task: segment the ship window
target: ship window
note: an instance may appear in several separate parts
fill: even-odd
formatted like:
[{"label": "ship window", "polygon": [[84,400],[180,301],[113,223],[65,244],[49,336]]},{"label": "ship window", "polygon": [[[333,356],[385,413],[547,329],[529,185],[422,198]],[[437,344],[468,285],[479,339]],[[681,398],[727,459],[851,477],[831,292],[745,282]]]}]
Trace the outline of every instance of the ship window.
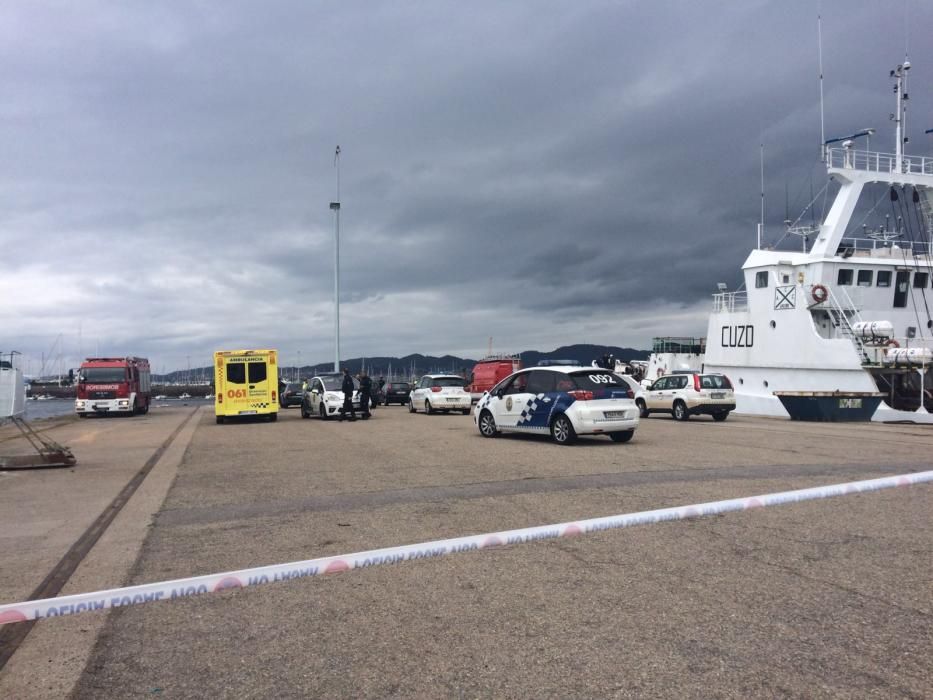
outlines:
[{"label": "ship window", "polygon": [[913,280],[913,288],[924,288],[928,285],[929,274],[926,272],[915,272]]},{"label": "ship window", "polygon": [[756,288],[764,288],[768,287],[768,271],[760,271],[756,273],[756,280],[755,284]]},{"label": "ship window", "polygon": [[838,273],[837,284],[841,286],[851,286],[853,282],[853,276],[854,272],[853,269],[839,269]]},{"label": "ship window", "polygon": [[876,286],[881,287],[891,287],[891,271],[886,270],[882,270],[877,272]]},{"label": "ship window", "polygon": [[873,270],[863,270],[858,270],[857,281],[857,286],[864,287],[871,287],[873,279]]}]

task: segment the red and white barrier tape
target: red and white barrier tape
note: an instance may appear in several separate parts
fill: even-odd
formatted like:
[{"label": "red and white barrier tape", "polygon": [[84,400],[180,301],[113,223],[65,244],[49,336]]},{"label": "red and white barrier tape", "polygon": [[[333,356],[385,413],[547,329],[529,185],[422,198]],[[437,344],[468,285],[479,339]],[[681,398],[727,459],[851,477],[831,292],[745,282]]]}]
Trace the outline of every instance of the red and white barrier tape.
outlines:
[{"label": "red and white barrier tape", "polygon": [[933,470],[916,473],[847,483],[626,514],[413,544],[214,574],[19,603],[0,605],[0,624],[35,620],[190,596],[232,588],[251,586],[374,566],[431,558],[503,545],[526,543],[539,540],[696,517],[910,485],[933,481]]}]

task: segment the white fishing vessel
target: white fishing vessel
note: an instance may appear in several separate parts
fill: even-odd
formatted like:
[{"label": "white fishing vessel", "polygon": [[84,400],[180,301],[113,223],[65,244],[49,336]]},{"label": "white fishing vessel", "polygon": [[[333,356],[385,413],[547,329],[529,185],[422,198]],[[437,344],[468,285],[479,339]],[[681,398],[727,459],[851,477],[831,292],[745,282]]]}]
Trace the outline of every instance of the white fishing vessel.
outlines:
[{"label": "white fishing vessel", "polygon": [[799,252],[761,247],[761,240],[742,266],[745,284],[736,291],[721,290],[714,295],[706,342],[705,371],[728,374],[735,388],[737,412],[775,416],[788,416],[775,392],[827,392],[884,394],[872,420],[933,422],[933,380],[930,369],[933,359],[933,261],[930,238],[933,227],[933,157],[905,155],[906,80],[911,66],[907,60],[891,72],[896,97],[894,154],[856,149],[874,130],[865,130],[845,138],[826,140],[822,148],[831,186],[839,189],[822,224],[809,226],[788,222],[787,234],[802,239]]}]

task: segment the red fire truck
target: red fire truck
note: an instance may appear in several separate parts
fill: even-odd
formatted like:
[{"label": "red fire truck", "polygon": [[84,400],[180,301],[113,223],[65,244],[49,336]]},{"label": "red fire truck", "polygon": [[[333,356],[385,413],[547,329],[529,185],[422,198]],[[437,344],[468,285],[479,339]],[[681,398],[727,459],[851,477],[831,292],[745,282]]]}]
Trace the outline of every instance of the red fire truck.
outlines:
[{"label": "red fire truck", "polygon": [[75,408],[77,414],[84,418],[91,414],[123,413],[129,415],[144,414],[148,412],[151,398],[150,362],[144,358],[126,357],[124,358],[88,358],[81,364],[78,374]]}]

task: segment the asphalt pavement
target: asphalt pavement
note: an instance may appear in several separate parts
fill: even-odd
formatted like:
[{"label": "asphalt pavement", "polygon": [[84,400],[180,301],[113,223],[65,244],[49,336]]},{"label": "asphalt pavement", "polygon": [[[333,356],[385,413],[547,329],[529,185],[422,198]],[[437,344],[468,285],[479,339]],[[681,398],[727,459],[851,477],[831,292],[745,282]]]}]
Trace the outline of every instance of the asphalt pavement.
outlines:
[{"label": "asphalt pavement", "polygon": [[[50,697],[57,671],[56,636],[96,618],[100,626],[85,635],[86,661],[71,692],[73,697],[590,697],[933,697],[933,487],[917,486],[506,547],[39,622],[34,632],[44,642],[20,653],[31,661],[0,670],[0,682],[35,697]],[[146,524],[123,574],[104,563],[93,573],[113,587],[437,539],[864,479],[929,468],[933,434],[927,426],[805,423],[732,416],[724,424],[700,417],[681,424],[662,416],[645,419],[628,445],[596,437],[565,448],[536,437],[481,438],[468,416],[409,414],[404,407],[382,407],[367,421],[340,423],[301,419],[297,410],[283,411],[278,422],[216,425],[208,409],[199,411],[170,472],[161,473],[167,495],[126,513],[126,521]],[[29,587],[0,577],[4,602]],[[180,408],[165,411],[165,431],[184,417]]]}]

